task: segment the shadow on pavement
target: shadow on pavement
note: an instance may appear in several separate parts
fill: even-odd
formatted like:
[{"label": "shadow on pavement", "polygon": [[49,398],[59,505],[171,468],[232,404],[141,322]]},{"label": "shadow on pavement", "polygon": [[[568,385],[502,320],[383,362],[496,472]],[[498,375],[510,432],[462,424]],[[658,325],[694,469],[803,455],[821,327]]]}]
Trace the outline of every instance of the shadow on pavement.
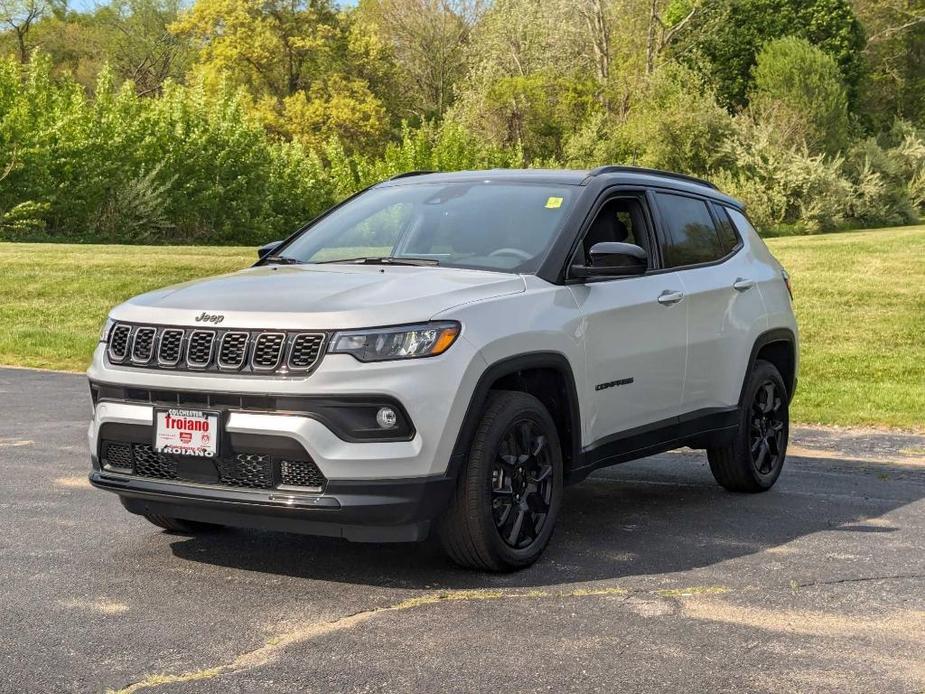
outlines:
[{"label": "shadow on pavement", "polygon": [[[567,490],[557,530],[543,557],[535,566],[515,574],[493,575],[461,570],[444,558],[436,541],[419,544],[377,545],[354,544],[335,539],[237,529],[193,538],[179,538],[170,545],[176,556],[190,561],[280,575],[382,587],[457,589],[492,587],[526,588],[684,571],[767,550],[820,531],[883,533],[894,529],[865,522],[925,496],[925,467],[888,463],[867,464],[841,460],[790,457],[778,486],[763,495],[730,494],[714,483],[702,455],[690,453],[635,462],[602,472]],[[871,476],[883,491],[871,495]]]}]

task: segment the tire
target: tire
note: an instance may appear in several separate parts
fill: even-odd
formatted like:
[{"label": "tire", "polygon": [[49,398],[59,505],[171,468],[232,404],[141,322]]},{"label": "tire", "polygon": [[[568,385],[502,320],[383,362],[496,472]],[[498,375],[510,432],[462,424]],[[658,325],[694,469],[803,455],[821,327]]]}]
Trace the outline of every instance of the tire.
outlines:
[{"label": "tire", "polygon": [[143,514],[143,517],[156,526],[173,533],[192,535],[204,533],[214,532],[222,528],[223,526],[215,524],[187,520],[171,517],[153,514]]},{"label": "tire", "polygon": [[455,563],[467,568],[499,572],[516,570],[530,565],[538,559],[551,537],[561,504],[563,481],[563,463],[560,443],[555,424],[547,409],[536,397],[520,392],[496,391],[491,393],[473,438],[465,467],[460,473],[450,507],[438,523],[438,531],[444,550]]},{"label": "tire", "polygon": [[757,360],[749,376],[739,410],[739,426],[732,445],[708,449],[708,459],[713,476],[720,485],[730,491],[752,493],[767,491],[774,485],[780,474],[784,463],[789,435],[789,399],[785,384],[777,368],[769,362]]}]

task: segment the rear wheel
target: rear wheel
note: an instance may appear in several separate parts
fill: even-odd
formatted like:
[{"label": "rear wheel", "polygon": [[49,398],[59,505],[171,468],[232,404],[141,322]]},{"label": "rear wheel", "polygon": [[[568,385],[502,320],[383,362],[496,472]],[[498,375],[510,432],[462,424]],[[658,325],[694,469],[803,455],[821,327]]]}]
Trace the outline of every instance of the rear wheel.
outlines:
[{"label": "rear wheel", "polygon": [[718,483],[730,491],[745,492],[761,492],[770,489],[779,477],[785,458],[789,434],[789,399],[782,377],[774,364],[758,359],[750,375],[740,409],[739,429],[732,444],[724,447],[708,449],[708,458],[711,470]]},{"label": "rear wheel", "polygon": [[214,532],[222,528],[223,526],[215,524],[193,521],[160,515],[154,514],[143,514],[146,519],[153,524],[168,531],[181,534],[189,534],[191,535],[203,533]]},{"label": "rear wheel", "polygon": [[439,523],[439,533],[444,549],[455,562],[465,567],[495,571],[509,571],[525,567],[536,561],[550,539],[561,502],[563,479],[562,453],[555,424],[543,404],[533,396],[520,392],[498,391],[491,395],[472,442],[466,467],[461,473],[450,507]]}]

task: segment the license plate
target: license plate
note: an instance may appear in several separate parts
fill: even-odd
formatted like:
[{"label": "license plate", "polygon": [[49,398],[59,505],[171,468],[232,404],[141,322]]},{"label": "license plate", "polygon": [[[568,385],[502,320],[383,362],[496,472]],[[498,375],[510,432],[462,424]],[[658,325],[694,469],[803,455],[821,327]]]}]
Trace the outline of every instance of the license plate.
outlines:
[{"label": "license plate", "polygon": [[219,427],[219,414],[215,412],[181,409],[171,409],[155,410],[155,434],[154,447],[156,452],[178,455],[215,458],[218,451]]}]

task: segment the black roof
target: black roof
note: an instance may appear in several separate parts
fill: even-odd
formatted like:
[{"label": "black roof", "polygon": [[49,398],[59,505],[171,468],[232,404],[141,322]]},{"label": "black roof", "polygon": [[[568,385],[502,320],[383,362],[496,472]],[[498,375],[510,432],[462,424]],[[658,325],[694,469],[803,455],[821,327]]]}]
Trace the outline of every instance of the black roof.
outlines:
[{"label": "black roof", "polygon": [[670,188],[709,196],[739,208],[743,207],[741,202],[719,191],[715,185],[707,181],[683,174],[629,166],[606,166],[595,169],[499,169],[447,172],[412,171],[397,175],[379,185],[388,186],[422,182],[435,183],[444,183],[485,180],[498,181],[517,181],[582,186],[601,179],[614,183]]}]

